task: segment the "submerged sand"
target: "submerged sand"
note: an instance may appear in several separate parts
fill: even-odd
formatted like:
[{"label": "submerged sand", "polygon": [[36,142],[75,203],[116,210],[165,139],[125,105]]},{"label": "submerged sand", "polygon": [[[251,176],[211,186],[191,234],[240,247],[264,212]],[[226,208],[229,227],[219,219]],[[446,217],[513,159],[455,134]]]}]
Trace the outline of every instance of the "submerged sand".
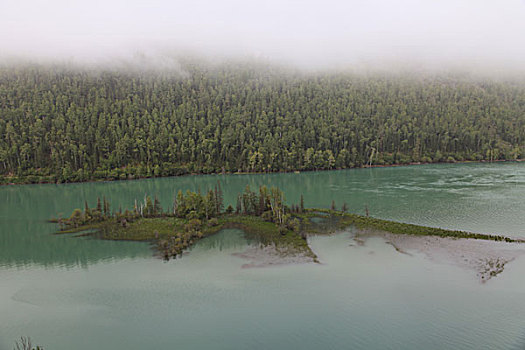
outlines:
[{"label": "submerged sand", "polygon": [[506,264],[525,254],[525,244],[521,243],[509,243],[474,239],[431,236],[420,236],[396,234],[385,232],[365,230],[360,230],[353,238],[358,245],[363,245],[368,237],[380,237],[384,238],[387,244],[391,244],[399,253],[411,255],[417,253],[422,253],[430,260],[440,263],[447,263],[466,268],[475,272],[481,283],[483,283],[503,272]]},{"label": "submerged sand", "polygon": [[242,258],[248,261],[248,262],[242,265],[242,268],[255,268],[296,264],[312,263],[317,261],[313,257],[299,252],[291,252],[286,249],[280,249],[273,245],[267,245],[265,246],[261,245],[259,246],[251,246],[244,251],[239,253],[233,253],[232,255]]},{"label": "submerged sand", "polygon": [[[503,272],[506,265],[521,256],[525,254],[525,243],[510,243],[477,239],[431,236],[421,236],[398,234],[393,234],[388,232],[364,229],[357,232],[352,238],[358,246],[366,245],[366,240],[371,237],[379,237],[384,239],[386,244],[392,245],[397,252],[408,255],[423,254],[427,258],[437,263],[445,263],[465,268],[474,272],[482,284]],[[316,258],[299,252],[284,250],[273,245],[250,246],[242,252],[231,254],[247,261],[241,268],[258,268],[318,262]]]}]

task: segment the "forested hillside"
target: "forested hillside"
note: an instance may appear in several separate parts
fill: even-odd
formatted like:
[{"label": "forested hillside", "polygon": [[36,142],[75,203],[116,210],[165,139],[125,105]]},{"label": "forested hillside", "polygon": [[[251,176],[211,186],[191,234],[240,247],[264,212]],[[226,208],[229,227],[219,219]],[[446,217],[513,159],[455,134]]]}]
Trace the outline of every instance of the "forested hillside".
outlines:
[{"label": "forested hillside", "polygon": [[184,64],[180,72],[96,70],[92,71],[55,66],[5,66],[0,69],[0,182],[61,182],[177,175],[195,173],[329,169],[415,162],[514,159],[525,157],[525,83],[496,81],[444,76],[361,75],[346,73],[293,73],[277,68],[245,65],[237,67],[231,64],[211,66]]}]

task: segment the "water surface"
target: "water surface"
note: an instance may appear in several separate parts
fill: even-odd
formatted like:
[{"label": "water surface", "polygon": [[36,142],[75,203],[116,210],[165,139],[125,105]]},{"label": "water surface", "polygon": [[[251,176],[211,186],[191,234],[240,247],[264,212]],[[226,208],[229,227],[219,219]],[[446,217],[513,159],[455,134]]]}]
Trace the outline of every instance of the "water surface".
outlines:
[{"label": "water surface", "polygon": [[472,272],[452,265],[435,263],[419,255],[401,255],[379,238],[369,240],[364,247],[352,245],[352,230],[328,237],[314,237],[309,240],[322,263],[268,268],[243,269],[244,260],[231,254],[243,251],[249,244],[239,230],[227,230],[200,242],[182,259],[166,263],[153,258],[149,245],[135,242],[112,242],[52,235],[56,227],[44,221],[57,213],[69,213],[76,207],[82,208],[85,199],[94,206],[97,196],[111,198],[113,207],[130,207],[135,198],[140,199],[146,194],[158,194],[164,207],[170,206],[176,189],[206,190],[221,180],[226,202],[234,204],[235,195],[248,184],[254,188],[262,184],[280,186],[285,192],[289,203],[297,202],[303,193],[306,206],[329,207],[333,198],[338,206],[346,201],[351,211],[363,213],[366,204],[372,216],[433,226],[525,237],[525,163],[433,165],[293,174],[202,176],[156,179],[125,182],[0,187],[0,350],[12,349],[14,340],[23,335],[29,335],[48,349],[139,349],[168,347],[184,349],[233,348],[268,349],[347,349],[522,349],[525,345],[525,261],[521,258],[509,264],[504,273],[485,284],[480,284]]}]

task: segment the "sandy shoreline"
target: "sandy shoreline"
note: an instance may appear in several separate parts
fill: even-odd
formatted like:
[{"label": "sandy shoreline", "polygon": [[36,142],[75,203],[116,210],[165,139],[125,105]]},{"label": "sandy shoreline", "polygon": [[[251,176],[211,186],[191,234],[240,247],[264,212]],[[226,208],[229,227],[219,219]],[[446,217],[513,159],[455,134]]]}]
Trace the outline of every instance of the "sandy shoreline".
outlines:
[{"label": "sandy shoreline", "polygon": [[483,283],[503,272],[505,265],[525,254],[525,245],[518,243],[511,243],[490,241],[475,239],[442,237],[432,236],[420,236],[397,234],[377,231],[361,230],[353,238],[358,245],[364,245],[368,237],[380,237],[384,239],[386,243],[391,245],[401,254],[423,253],[429,259],[438,263],[444,263],[451,264],[465,268],[474,271],[479,279],[479,281]]}]

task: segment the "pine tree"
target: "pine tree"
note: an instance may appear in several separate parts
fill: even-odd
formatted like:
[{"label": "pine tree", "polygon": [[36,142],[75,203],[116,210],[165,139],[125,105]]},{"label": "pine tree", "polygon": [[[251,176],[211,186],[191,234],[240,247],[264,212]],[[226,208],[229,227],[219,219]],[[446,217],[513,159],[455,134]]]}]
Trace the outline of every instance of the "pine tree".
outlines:
[{"label": "pine tree", "polygon": [[236,209],[236,214],[240,214],[242,210],[242,197],[240,194],[237,198]]},{"label": "pine tree", "polygon": [[162,208],[159,200],[157,196],[158,195],[155,195],[153,205],[153,215],[157,216],[158,215],[162,214]]},{"label": "pine tree", "polygon": [[220,182],[218,181],[217,180],[216,190],[215,197],[216,195],[217,207],[217,211],[216,209],[217,214],[221,214],[224,209],[223,198],[223,194]]},{"label": "pine tree", "polygon": [[86,218],[90,216],[91,216],[91,211],[88,205],[87,201],[85,201],[85,203],[84,214]]},{"label": "pine tree", "polygon": [[176,202],[177,202],[176,216],[180,218],[186,217],[185,216],[187,211],[185,198],[183,193],[182,190],[179,190],[177,194]]},{"label": "pine tree", "polygon": [[107,217],[110,215],[110,205],[108,201],[106,199],[104,195],[103,200],[103,204],[104,216]]},{"label": "pine tree", "polygon": [[152,216],[153,212],[153,204],[151,199],[150,196],[147,196],[145,202],[144,207],[144,211],[145,215],[144,216],[148,217]]},{"label": "pine tree", "polygon": [[219,201],[218,190],[218,186],[216,183],[214,190],[214,201],[215,207],[217,212],[219,212]]},{"label": "pine tree", "polygon": [[178,196],[174,195],[173,200],[173,215],[176,215],[177,211],[178,204],[177,197]]},{"label": "pine tree", "polygon": [[96,209],[99,214],[102,214],[102,206],[101,201],[99,197],[97,197],[97,204]]},{"label": "pine tree", "polygon": [[213,190],[209,190],[207,194],[203,199],[204,199],[204,206],[206,219],[208,219],[211,217],[215,217],[217,214],[216,209],[217,211],[217,203],[215,195],[215,193]]}]

